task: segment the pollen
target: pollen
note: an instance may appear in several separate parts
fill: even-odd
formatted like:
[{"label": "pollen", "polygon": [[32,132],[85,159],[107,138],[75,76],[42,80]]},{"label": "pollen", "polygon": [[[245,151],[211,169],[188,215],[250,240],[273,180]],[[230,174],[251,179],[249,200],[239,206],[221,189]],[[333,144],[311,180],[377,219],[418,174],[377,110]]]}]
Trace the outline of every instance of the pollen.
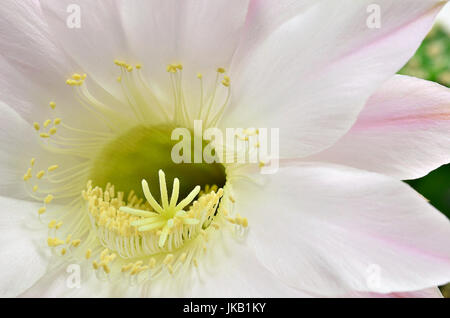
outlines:
[{"label": "pollen", "polygon": [[44,200],[44,203],[47,204],[51,203],[54,197],[52,196],[54,195],[50,195],[50,194],[46,196]]},{"label": "pollen", "polygon": [[59,166],[57,165],[51,165],[53,166],[49,166],[47,170],[50,172],[54,171],[54,170],[58,169]]},{"label": "pollen", "polygon": [[[165,66],[171,89],[167,101],[174,107],[166,107],[166,100],[159,100],[160,92],[154,90],[158,85],[149,84],[144,77],[141,64],[116,58],[113,63],[118,66],[118,74],[112,77],[124,96],[116,103],[130,108],[129,116],[125,116],[114,107],[96,98],[88,88],[87,75],[80,72],[69,75],[65,83],[72,87],[80,106],[103,119],[111,129],[107,131],[92,131],[69,125],[69,120],[54,117],[38,119],[33,125],[42,146],[56,156],[47,158],[52,161],[67,153],[81,159],[69,167],[69,162],[42,162],[40,157],[37,168],[33,157],[23,177],[24,181],[37,178],[24,184],[31,196],[42,204],[37,207],[38,217],[48,228],[47,244],[55,255],[78,258],[91,265],[100,279],[114,279],[124,277],[131,282],[157,278],[162,274],[174,279],[179,274],[185,275],[187,268],[198,267],[204,257],[214,250],[214,243],[228,227],[238,233],[248,226],[248,220],[233,211],[233,200],[226,189],[226,178],[212,181],[220,185],[205,185],[204,178],[184,180],[193,176],[182,174],[168,181],[163,170],[140,171],[133,166],[133,160],[116,165],[119,176],[111,176],[100,167],[97,176],[96,150],[102,151],[110,142],[136,126],[151,124],[156,112],[160,113],[165,125],[191,128],[193,120],[202,119],[207,127],[215,127],[230,102],[231,90],[231,80],[223,67],[192,74],[199,94],[190,95],[183,86],[183,81],[189,81],[183,73],[188,67],[176,61]],[[51,203],[57,199],[67,203],[58,217],[52,216]],[[50,100],[48,112],[56,108],[56,102]],[[133,189],[128,188],[137,181],[143,189]],[[90,177],[98,183],[88,182],[84,190],[80,189]],[[195,100],[195,115],[190,106],[192,96]],[[58,99],[59,111],[72,105],[63,105]],[[251,131],[245,131],[244,139],[255,134]],[[159,185],[158,197],[153,194]],[[128,175],[128,163],[131,169]]]},{"label": "pollen", "polygon": [[49,126],[51,123],[52,121],[53,120],[49,119],[47,120],[43,123],[43,127],[45,128]]},{"label": "pollen", "polygon": [[[159,179],[161,194],[160,204],[152,195],[146,180],[142,180],[142,187],[147,202],[143,203],[135,194],[128,195],[128,204],[123,201],[124,196],[122,192],[115,193],[111,190],[113,186],[109,184],[104,190],[98,187],[92,188],[92,182],[88,183],[87,189],[83,192],[83,196],[88,203],[88,210],[99,235],[106,247],[118,251],[122,257],[138,257],[156,254],[182,248],[187,242],[195,238],[201,233],[204,226],[209,225],[209,221],[215,214],[219,201],[223,194],[223,189],[204,194],[194,201],[200,191],[200,187],[196,186],[184,199],[178,202],[180,182],[177,178],[174,179],[172,192],[170,199],[166,186],[165,172],[159,170]],[[133,243],[133,249],[127,248]],[[166,260],[172,260],[173,255]]]}]

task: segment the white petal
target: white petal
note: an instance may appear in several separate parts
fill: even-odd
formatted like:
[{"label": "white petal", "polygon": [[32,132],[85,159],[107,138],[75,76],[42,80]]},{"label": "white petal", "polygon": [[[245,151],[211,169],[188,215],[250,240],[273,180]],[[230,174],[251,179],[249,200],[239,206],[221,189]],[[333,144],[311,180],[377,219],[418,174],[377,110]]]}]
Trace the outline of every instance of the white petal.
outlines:
[{"label": "white petal", "polygon": [[215,85],[216,69],[221,66],[228,70],[231,59],[238,45],[245,20],[249,0],[220,0],[216,1],[198,0],[176,1],[177,0],[145,1],[124,1],[120,3],[125,30],[130,43],[132,53],[136,60],[144,64],[142,71],[149,79],[150,85],[160,99],[165,100],[171,105],[173,95],[168,74],[166,68],[169,63],[183,63],[183,84],[186,102],[192,115],[197,115],[200,97],[200,83],[196,77],[198,72],[203,74],[203,83],[205,92],[212,90]]},{"label": "white petal", "polygon": [[61,43],[65,51],[73,57],[84,70],[112,92],[117,86],[115,79],[120,71],[113,63],[113,59],[121,59],[132,64],[142,63],[147,71],[157,79],[155,86],[168,86],[169,79],[165,72],[167,64],[175,62],[187,63],[195,71],[202,71],[199,65],[215,68],[229,62],[238,43],[240,31],[244,23],[248,1],[239,0],[214,2],[206,1],[131,1],[111,0],[96,2],[86,0],[77,2],[81,9],[81,28],[67,28],[66,21],[70,15],[66,9],[73,1],[65,0],[56,2],[43,2],[43,11],[53,32]]},{"label": "white petal", "polygon": [[341,166],[312,164],[301,164],[282,168],[275,174],[267,176],[266,184],[262,186],[237,179],[233,186],[236,194],[236,209],[249,218],[249,244],[254,245],[258,259],[286,283],[302,290],[329,295],[343,294],[353,291],[369,291],[383,293],[418,290],[446,283],[450,280],[450,222],[445,216],[436,210],[406,184],[378,174]]},{"label": "white petal", "polygon": [[189,0],[183,1],[165,0],[163,1],[124,1],[120,3],[124,21],[124,25],[134,53],[151,67],[157,67],[165,71],[167,64],[177,62],[184,63],[187,69],[191,69],[195,72],[203,72],[211,68],[215,71],[218,66],[227,67],[238,43],[245,20],[249,0],[220,0],[212,2],[207,0]]},{"label": "white petal", "polygon": [[307,293],[296,290],[285,284],[272,273],[265,268],[255,256],[252,250],[246,245],[237,243],[236,241],[229,241],[225,250],[218,242],[214,242],[213,251],[208,251],[208,253],[216,253],[214,261],[204,264],[200,264],[206,269],[200,279],[194,281],[189,291],[185,296],[192,297],[299,297],[312,297],[312,295]]},{"label": "white petal", "polygon": [[448,3],[440,13],[437,18],[437,24],[441,25],[446,29],[449,34],[450,32],[450,3]]},{"label": "white petal", "polygon": [[[238,51],[234,56],[231,77],[234,100],[224,117],[223,127],[271,127],[280,128],[280,153],[282,157],[306,156],[331,145],[349,129],[367,100],[382,82],[399,70],[413,54],[428,31],[440,7],[439,1],[428,1],[416,0],[408,3],[391,0],[378,1],[381,11],[381,29],[369,28],[366,22],[371,14],[367,12],[368,6],[374,2],[370,0],[358,1],[348,0],[330,1],[315,1],[313,6],[304,6],[300,13],[278,27],[255,49],[248,52],[247,48]],[[241,40],[245,43],[254,33],[249,33]],[[258,25],[265,22],[254,18]]]},{"label": "white petal", "polygon": [[[57,264],[52,264],[52,268],[31,287],[18,296],[30,298],[40,297],[51,298],[71,298],[88,297],[92,298],[123,297],[138,297],[142,296],[142,286],[130,286],[125,280],[119,283],[99,280],[95,275],[90,263],[85,262],[81,264],[77,262],[71,263],[58,262]],[[78,275],[78,270],[72,265],[79,265],[80,274],[79,278],[71,275]]]},{"label": "white petal", "polygon": [[385,294],[373,293],[351,293],[345,296],[347,297],[370,298],[444,298],[438,287],[435,287],[422,290],[409,292],[402,292]]},{"label": "white petal", "polygon": [[[13,297],[18,295],[31,286],[45,273],[49,260],[48,250],[45,245],[45,231],[42,226],[37,220],[36,212],[39,207],[39,204],[4,197],[0,197],[0,269],[0,297]],[[36,225],[37,222],[41,226]]]},{"label": "white petal", "polygon": [[[130,57],[127,40],[122,26],[122,22],[118,6],[118,1],[112,0],[98,1],[80,0],[75,2],[71,0],[49,1],[42,2],[42,11],[50,28],[51,33],[57,40],[64,52],[72,58],[82,68],[71,72],[85,72],[111,91],[117,88],[116,78],[121,71],[113,64],[114,59],[122,59]],[[79,26],[77,18],[79,12]]]},{"label": "white petal", "polygon": [[250,249],[244,245],[238,243],[227,234],[222,240],[213,242],[213,246],[207,252],[200,262],[198,268],[191,268],[189,276],[178,276],[163,280],[155,279],[143,285],[129,286],[127,280],[102,282],[97,279],[93,273],[90,264],[83,263],[80,288],[69,288],[66,283],[68,278],[67,268],[68,264],[61,264],[51,271],[31,288],[21,295],[25,297],[150,297],[311,297],[311,294],[301,292],[287,286],[260,264]]},{"label": "white petal", "polygon": [[58,78],[64,76],[64,72],[68,70],[69,61],[63,53],[57,46],[49,31],[49,28],[44,19],[41,10],[39,2],[32,0],[25,0],[23,1],[9,1],[4,3],[0,8],[0,15],[2,18],[0,21],[0,47],[3,57],[19,72],[34,79],[36,83],[47,84],[54,83]]},{"label": "white petal", "polygon": [[409,77],[398,75],[386,82],[369,100],[352,129],[332,147],[318,154],[306,159],[312,161],[323,161],[352,166],[389,175],[401,179],[412,179],[421,177],[443,164],[450,163],[450,89],[435,83]]},{"label": "white petal", "polygon": [[51,34],[48,26],[44,20],[39,3],[35,1],[25,1],[5,3],[0,9],[0,16],[2,16],[0,23],[0,48],[2,53],[0,57],[0,67],[2,71],[0,75],[0,100],[11,106],[24,118],[30,123],[48,119],[50,107],[48,105],[50,101],[56,102],[59,108],[65,108],[65,115],[75,118],[80,109],[73,109],[73,90],[64,83],[70,71],[76,70],[75,66],[59,48]]},{"label": "white petal", "polygon": [[41,152],[38,146],[35,142],[35,132],[31,126],[13,110],[5,104],[0,102],[0,111],[2,118],[0,128],[0,195],[16,198],[25,199],[30,198],[25,189],[23,177],[30,165],[30,160]]}]

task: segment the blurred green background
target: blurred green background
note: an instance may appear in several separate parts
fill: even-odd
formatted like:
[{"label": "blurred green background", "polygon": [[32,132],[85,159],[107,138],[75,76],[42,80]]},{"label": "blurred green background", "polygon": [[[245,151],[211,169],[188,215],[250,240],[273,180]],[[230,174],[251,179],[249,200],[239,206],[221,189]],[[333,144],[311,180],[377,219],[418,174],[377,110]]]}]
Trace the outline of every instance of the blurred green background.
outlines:
[{"label": "blurred green background", "polygon": [[[450,32],[446,32],[443,27],[436,25],[428,35],[414,56],[399,73],[409,75],[439,83],[450,88]],[[405,181],[430,201],[430,203],[450,218],[450,163],[433,171],[424,177],[420,179]],[[445,286],[441,286],[441,291],[445,297],[450,298],[450,283]]]}]

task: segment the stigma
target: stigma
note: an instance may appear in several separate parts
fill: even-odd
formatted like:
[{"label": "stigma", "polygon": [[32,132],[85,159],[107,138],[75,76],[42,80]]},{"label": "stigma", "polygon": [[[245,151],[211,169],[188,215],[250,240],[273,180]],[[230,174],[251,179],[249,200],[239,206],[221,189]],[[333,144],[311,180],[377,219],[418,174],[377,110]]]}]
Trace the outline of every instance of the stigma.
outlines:
[{"label": "stigma", "polygon": [[134,192],[130,192],[125,203],[123,192],[115,193],[113,185],[108,184],[104,190],[98,187],[92,188],[92,181],[88,182],[87,188],[83,193],[92,224],[103,245],[108,248],[117,251],[121,257],[132,258],[170,252],[182,247],[192,240],[198,238],[200,234],[212,224],[220,200],[223,195],[223,188],[203,194],[194,201],[200,191],[200,186],[196,186],[184,199],[178,202],[180,184],[178,178],[174,179],[170,201],[168,194],[164,172],[160,169],[159,178],[161,197],[160,204],[152,195],[146,180],[142,180],[142,189],[145,196],[146,203],[142,198],[138,198]]}]

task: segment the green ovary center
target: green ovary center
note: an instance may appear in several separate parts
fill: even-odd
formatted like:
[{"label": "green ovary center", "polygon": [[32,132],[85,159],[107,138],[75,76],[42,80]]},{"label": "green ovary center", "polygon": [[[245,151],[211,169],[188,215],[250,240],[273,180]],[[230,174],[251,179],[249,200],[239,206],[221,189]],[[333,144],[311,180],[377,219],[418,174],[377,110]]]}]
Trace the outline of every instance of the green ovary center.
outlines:
[{"label": "green ovary center", "polygon": [[87,202],[90,218],[98,237],[104,246],[118,252],[123,258],[133,258],[170,252],[181,249],[187,241],[191,242],[207,228],[211,225],[216,214],[226,180],[225,170],[223,164],[187,163],[175,164],[171,157],[172,149],[176,142],[171,139],[172,126],[165,126],[137,126],[114,140],[104,147],[94,162],[90,175],[88,186],[83,195]]},{"label": "green ovary center", "polygon": [[128,193],[133,190],[142,198],[141,181],[144,179],[148,181],[151,193],[158,199],[161,195],[158,181],[158,171],[163,170],[166,175],[168,189],[172,188],[174,178],[178,178],[180,182],[180,198],[185,197],[197,185],[204,189],[206,185],[216,185],[220,188],[224,186],[226,179],[224,166],[217,163],[210,164],[204,163],[174,163],[171,157],[172,148],[176,143],[171,137],[171,132],[176,127],[168,126],[139,126],[135,127],[108,144],[101,152],[95,161],[90,173],[90,178],[93,184],[103,188],[109,183],[114,185],[116,190]]}]

